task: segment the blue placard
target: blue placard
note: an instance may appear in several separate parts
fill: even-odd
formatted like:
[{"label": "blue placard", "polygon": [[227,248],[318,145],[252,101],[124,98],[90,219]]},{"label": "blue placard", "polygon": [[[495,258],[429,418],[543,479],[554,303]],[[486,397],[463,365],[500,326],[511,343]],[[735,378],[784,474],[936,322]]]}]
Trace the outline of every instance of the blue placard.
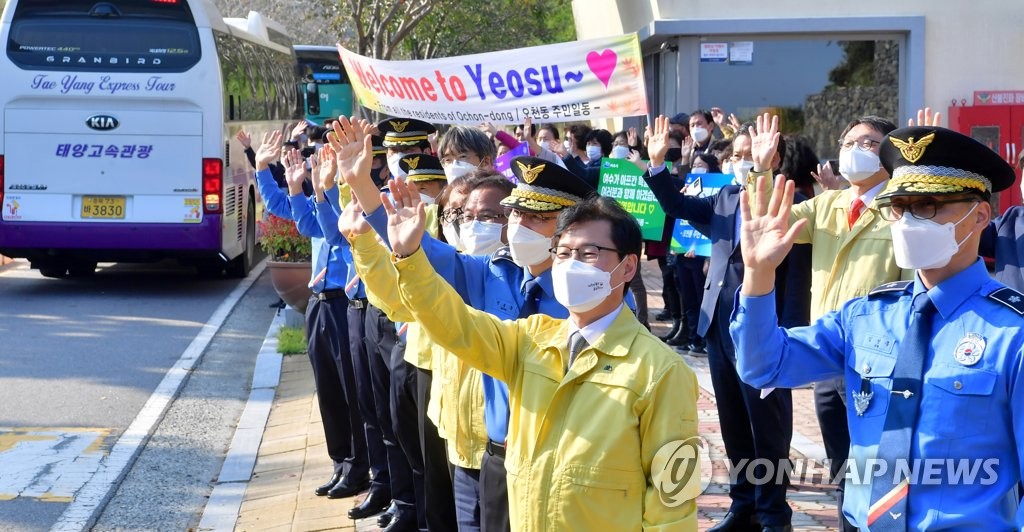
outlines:
[{"label": "blue placard", "polygon": [[[711,240],[699,232],[684,220],[677,219],[673,229],[671,249],[675,253],[684,254],[693,249],[697,256],[710,257],[711,253]],[[734,178],[733,174],[712,174],[688,174],[685,180],[686,186],[680,193],[701,197],[708,197],[717,194],[722,187],[732,184]]]}]

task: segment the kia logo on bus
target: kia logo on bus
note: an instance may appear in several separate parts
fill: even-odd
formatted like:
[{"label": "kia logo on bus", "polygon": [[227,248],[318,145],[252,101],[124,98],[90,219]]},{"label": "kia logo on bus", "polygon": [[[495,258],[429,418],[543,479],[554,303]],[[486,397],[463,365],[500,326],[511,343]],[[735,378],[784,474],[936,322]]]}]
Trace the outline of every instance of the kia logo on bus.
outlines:
[{"label": "kia logo on bus", "polygon": [[86,125],[92,129],[102,131],[107,131],[115,129],[119,126],[119,122],[115,117],[107,115],[94,115],[86,119]]}]

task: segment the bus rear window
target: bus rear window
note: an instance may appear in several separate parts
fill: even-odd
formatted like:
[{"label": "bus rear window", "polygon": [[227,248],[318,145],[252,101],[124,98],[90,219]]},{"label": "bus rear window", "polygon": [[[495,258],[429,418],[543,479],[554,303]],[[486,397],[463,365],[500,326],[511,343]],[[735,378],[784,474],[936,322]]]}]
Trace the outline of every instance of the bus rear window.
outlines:
[{"label": "bus rear window", "polygon": [[200,57],[199,34],[185,0],[130,0],[91,2],[76,0],[22,0],[14,12],[6,52],[13,63],[26,70],[53,70],[139,72],[182,72],[196,64]]}]

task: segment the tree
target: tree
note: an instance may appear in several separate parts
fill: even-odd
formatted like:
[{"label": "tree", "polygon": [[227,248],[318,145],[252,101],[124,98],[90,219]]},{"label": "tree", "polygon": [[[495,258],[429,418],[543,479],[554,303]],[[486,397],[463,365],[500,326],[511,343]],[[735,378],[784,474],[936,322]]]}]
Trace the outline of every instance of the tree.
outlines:
[{"label": "tree", "polygon": [[575,32],[569,0],[438,0],[438,4],[426,19],[412,33],[402,46],[410,59],[424,59],[486,52],[575,40]]},{"label": "tree", "polygon": [[401,43],[433,10],[440,0],[338,0],[341,4],[341,16],[335,18],[335,28],[342,34],[347,28],[341,27],[346,23],[351,23],[354,42],[350,49],[362,55],[382,59],[391,59]]}]

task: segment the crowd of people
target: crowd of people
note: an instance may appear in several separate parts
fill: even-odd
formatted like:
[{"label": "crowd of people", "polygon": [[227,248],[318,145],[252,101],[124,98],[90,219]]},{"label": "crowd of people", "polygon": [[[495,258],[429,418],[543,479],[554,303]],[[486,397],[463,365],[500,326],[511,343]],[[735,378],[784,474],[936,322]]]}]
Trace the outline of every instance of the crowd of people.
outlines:
[{"label": "crowd of people", "polygon": [[[730,471],[730,510],[712,531],[792,530],[787,478],[757,483],[755,468],[788,461],[794,421],[791,388],[812,383],[842,529],[1019,528],[1024,525],[1017,494],[1024,434],[1024,335],[1019,206],[997,218],[989,199],[1015,182],[1014,170],[998,155],[970,138],[938,126],[939,117],[923,110],[907,128],[875,115],[851,119],[838,137],[838,166],[822,163],[803,137],[779,133],[778,117],[766,114],[746,123],[715,108],[656,119],[645,131],[524,123],[510,133],[491,125],[438,127],[416,119],[397,117],[374,123],[343,116],[326,124],[268,133],[257,148],[240,132],[268,213],[293,221],[313,243],[312,295],[306,313],[308,348],[333,474],[315,493],[332,499],[367,494],[347,515],[353,519],[376,516],[383,530],[695,530],[700,469],[665,449],[697,438],[697,380],[679,351],[707,357]],[[613,199],[598,195],[602,157],[635,163],[667,216],[662,241],[644,241],[636,220]],[[892,473],[895,463],[930,460],[997,459],[990,483],[925,482]],[[667,336],[651,332],[640,260],[656,260],[662,274],[665,310],[649,318],[672,322]],[[673,220],[683,219],[711,241],[710,257],[671,247]],[[733,182],[709,197],[686,192],[687,174],[730,173]],[[497,157],[524,144],[528,154],[511,159],[512,180],[494,170]],[[872,460],[884,466],[853,479]]]}]

